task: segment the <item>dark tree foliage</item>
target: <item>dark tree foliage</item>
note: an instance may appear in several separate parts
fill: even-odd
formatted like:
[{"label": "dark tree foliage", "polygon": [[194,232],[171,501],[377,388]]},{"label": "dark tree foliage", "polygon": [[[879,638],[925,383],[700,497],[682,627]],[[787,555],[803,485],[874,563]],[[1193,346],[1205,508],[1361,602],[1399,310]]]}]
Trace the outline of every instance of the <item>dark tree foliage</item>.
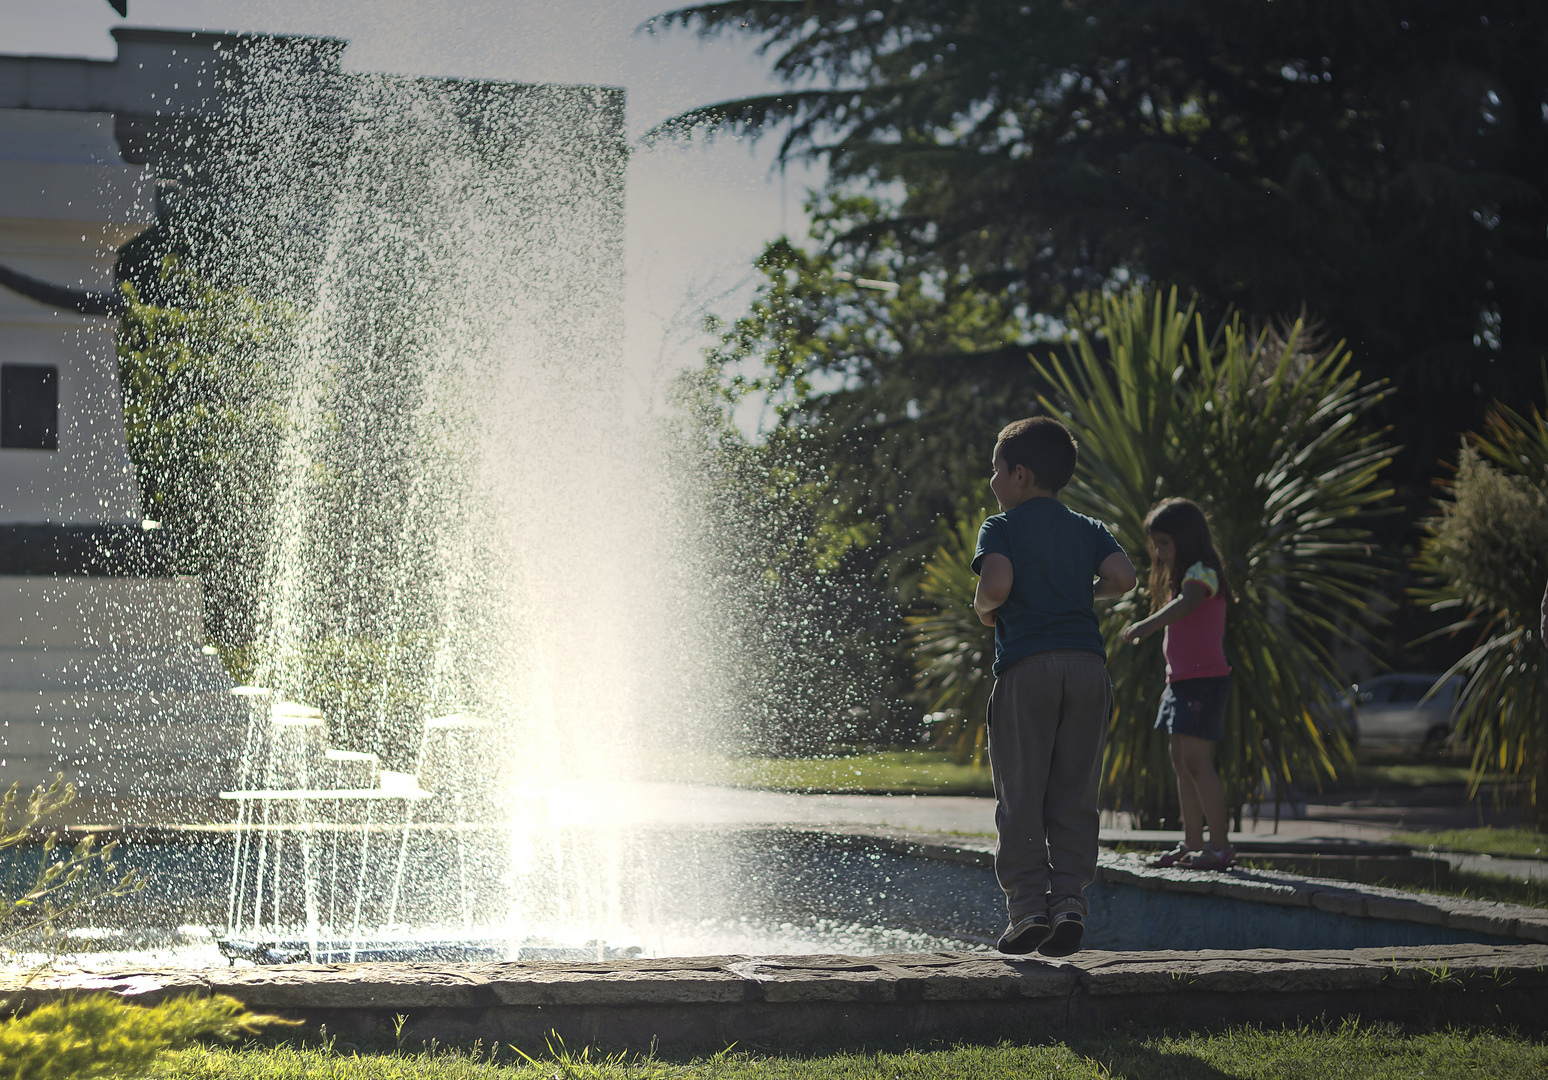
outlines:
[{"label": "dark tree foliage", "polygon": [[135,266],[135,279],[145,282],[149,301],[133,279],[120,284],[128,306],[118,325],[117,346],[127,446],[141,488],[144,516],[161,522],[170,531],[177,573],[201,577],[205,592],[205,631],[235,675],[244,681],[252,674],[246,652],[256,632],[263,550],[267,540],[275,455],[288,421],[283,402],[286,376],[280,356],[296,327],[295,313],[288,306],[261,303],[245,290],[218,288],[167,254],[153,275],[147,266]]},{"label": "dark tree foliage", "polygon": [[891,236],[904,257],[971,274],[981,288],[1027,310],[1060,313],[1072,297],[1121,269],[1197,291],[1216,315],[1229,304],[1259,319],[1312,311],[1332,337],[1346,338],[1367,376],[1390,378],[1398,391],[1384,413],[1410,451],[1404,480],[1411,501],[1420,501],[1433,466],[1492,399],[1518,400],[1536,388],[1538,361],[1548,341],[1548,5],[1530,0],[1027,0],[747,0],[682,8],[647,25],[759,37],[788,92],[705,107],[672,122],[756,132],[784,124],[783,155],[825,155],[837,185],[900,183],[907,194],[895,212],[862,224],[854,242]]},{"label": "dark tree foliage", "polygon": [[[768,577],[741,604],[743,630],[764,662],[753,698],[764,702],[759,722],[784,750],[817,736],[834,741],[898,741],[918,735],[918,709],[904,703],[912,694],[908,658],[897,648],[903,605],[912,598],[923,559],[938,541],[939,518],[954,516],[961,498],[986,478],[995,435],[1006,422],[1033,412],[1039,387],[1016,312],[963,277],[936,271],[906,273],[895,243],[885,235],[837,249],[835,239],[886,212],[875,199],[842,196],[809,204],[814,226],[806,247],[782,238],[768,244],[757,264],[761,281],[748,314],[728,325],[713,323],[719,342],[707,352],[707,367],[692,383],[698,416],[714,416],[717,441],[711,473],[735,479],[719,507],[737,535],[729,543],[742,567],[768,567]],[[761,436],[748,441],[729,416],[745,405],[763,409]],[[831,714],[838,704],[847,714],[821,730],[791,735],[788,720]]]},{"label": "dark tree foliage", "polygon": [[[854,240],[855,224],[882,216],[884,204],[864,197],[839,197],[808,204],[813,221],[809,248],[780,239],[769,244],[756,265],[763,277],[749,314],[720,330],[720,342],[706,354],[710,372],[730,406],[750,397],[765,405],[764,462],[787,497],[809,506],[810,525],[796,536],[808,560],[818,569],[830,569],[855,550],[873,547],[887,556],[873,565],[876,573],[909,592],[908,577],[936,541],[937,519],[953,512],[965,492],[987,475],[995,434],[1005,423],[1034,411],[1039,384],[1029,360],[1024,326],[1011,306],[962,277],[930,271],[908,274],[890,237]],[[840,255],[836,241],[847,234],[852,240]]]}]

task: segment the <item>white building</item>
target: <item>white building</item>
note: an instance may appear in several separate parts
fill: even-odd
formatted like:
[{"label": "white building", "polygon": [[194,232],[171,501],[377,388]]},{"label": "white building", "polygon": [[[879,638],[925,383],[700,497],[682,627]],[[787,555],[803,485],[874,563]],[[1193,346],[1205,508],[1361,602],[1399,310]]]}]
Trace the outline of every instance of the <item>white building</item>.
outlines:
[{"label": "white building", "polygon": [[[121,54],[116,62],[0,55],[0,787],[45,783],[61,770],[81,789],[73,820],[114,824],[193,822],[230,811],[213,796],[234,784],[248,726],[248,707],[214,653],[204,648],[202,593],[198,579],[170,577],[159,532],[142,521],[140,493],[127,453],[115,345],[115,265],[120,248],[156,222],[156,176],[142,149],[131,164],[119,140],[128,132],[155,131],[153,101],[175,118],[166,84],[179,83],[192,37],[201,38],[207,63],[211,36],[120,30]],[[197,113],[202,103],[182,94],[184,109]]]}]

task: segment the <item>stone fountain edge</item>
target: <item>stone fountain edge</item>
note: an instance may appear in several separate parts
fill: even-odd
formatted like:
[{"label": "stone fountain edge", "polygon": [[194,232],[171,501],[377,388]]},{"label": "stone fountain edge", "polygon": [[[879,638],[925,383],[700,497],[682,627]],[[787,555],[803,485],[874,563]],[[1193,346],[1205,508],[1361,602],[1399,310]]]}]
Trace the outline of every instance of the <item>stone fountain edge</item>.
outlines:
[{"label": "stone fountain edge", "polygon": [[[1544,1026],[1548,996],[1548,911],[1262,870],[1203,873],[1151,868],[1138,856],[1102,853],[1098,879],[1167,891],[1210,894],[1254,902],[1312,906],[1353,916],[1423,922],[1518,939],[1522,945],[1471,944],[1336,951],[1083,952],[1066,961],[973,952],[877,956],[729,956],[565,963],[288,965],[224,970],[145,969],[46,973],[38,977],[0,976],[0,1007],[15,1012],[72,993],[99,991],[147,1002],[178,994],[230,994],[251,1008],[300,1020],[306,1028],[368,1043],[390,1041],[400,1015],[410,1042],[508,1042],[540,1048],[551,1031],[567,1044],[688,1052],[737,1045],[792,1049],[1003,1038],[1042,1031],[1108,1029],[1127,1025],[1207,1028],[1236,1023],[1286,1024],[1359,1016],[1368,1020],[1506,1023],[1533,1030]],[[990,843],[874,826],[841,827],[772,826],[815,836],[829,843],[883,848],[930,858],[989,865]]]},{"label": "stone fountain edge", "polygon": [[97,991],[147,1003],[179,994],[230,994],[252,1009],[300,1020],[306,1029],[368,1044],[390,1042],[400,1015],[410,1043],[502,1042],[540,1048],[554,1031],[568,1044],[684,1052],[717,1050],[729,1044],[790,1050],[1000,1038],[1046,1031],[1141,1027],[1208,1028],[1247,1022],[1275,1026],[1359,1017],[1371,1021],[1513,1024],[1524,1029],[1542,1028],[1548,989],[1548,944],[1438,946],[1340,951],[1083,952],[1068,961],[979,953],[774,957],[736,956],[570,963],[296,965],[205,971],[156,969],[46,973],[29,981],[18,975],[0,979],[6,1010],[21,1011],[62,996]]}]

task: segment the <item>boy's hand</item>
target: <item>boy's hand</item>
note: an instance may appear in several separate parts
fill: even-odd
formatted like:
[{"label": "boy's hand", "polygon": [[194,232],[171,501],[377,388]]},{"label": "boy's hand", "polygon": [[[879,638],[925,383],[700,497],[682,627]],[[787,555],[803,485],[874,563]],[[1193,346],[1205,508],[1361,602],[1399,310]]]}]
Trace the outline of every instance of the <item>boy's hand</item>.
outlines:
[{"label": "boy's hand", "polygon": [[989,627],[994,627],[997,623],[995,612],[992,610],[986,612],[975,609],[975,613],[983,624]]}]

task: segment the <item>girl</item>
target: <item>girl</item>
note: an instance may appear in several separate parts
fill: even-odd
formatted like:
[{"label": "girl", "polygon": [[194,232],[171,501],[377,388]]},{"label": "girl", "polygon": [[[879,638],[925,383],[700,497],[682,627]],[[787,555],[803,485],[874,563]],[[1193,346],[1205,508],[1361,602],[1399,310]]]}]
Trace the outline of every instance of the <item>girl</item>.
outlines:
[{"label": "girl", "polygon": [[[1237,852],[1228,842],[1226,808],[1221,782],[1212,762],[1213,745],[1222,739],[1231,670],[1223,654],[1223,636],[1230,589],[1204,513],[1193,501],[1176,497],[1157,504],[1146,517],[1145,528],[1151,559],[1149,586],[1153,614],[1123,629],[1121,638],[1132,645],[1163,628],[1167,681],[1155,724],[1169,733],[1170,754],[1178,782],[1185,837],[1176,848],[1154,860],[1154,865],[1219,870],[1230,866]],[[1209,845],[1204,846],[1204,823],[1209,827]]]}]

